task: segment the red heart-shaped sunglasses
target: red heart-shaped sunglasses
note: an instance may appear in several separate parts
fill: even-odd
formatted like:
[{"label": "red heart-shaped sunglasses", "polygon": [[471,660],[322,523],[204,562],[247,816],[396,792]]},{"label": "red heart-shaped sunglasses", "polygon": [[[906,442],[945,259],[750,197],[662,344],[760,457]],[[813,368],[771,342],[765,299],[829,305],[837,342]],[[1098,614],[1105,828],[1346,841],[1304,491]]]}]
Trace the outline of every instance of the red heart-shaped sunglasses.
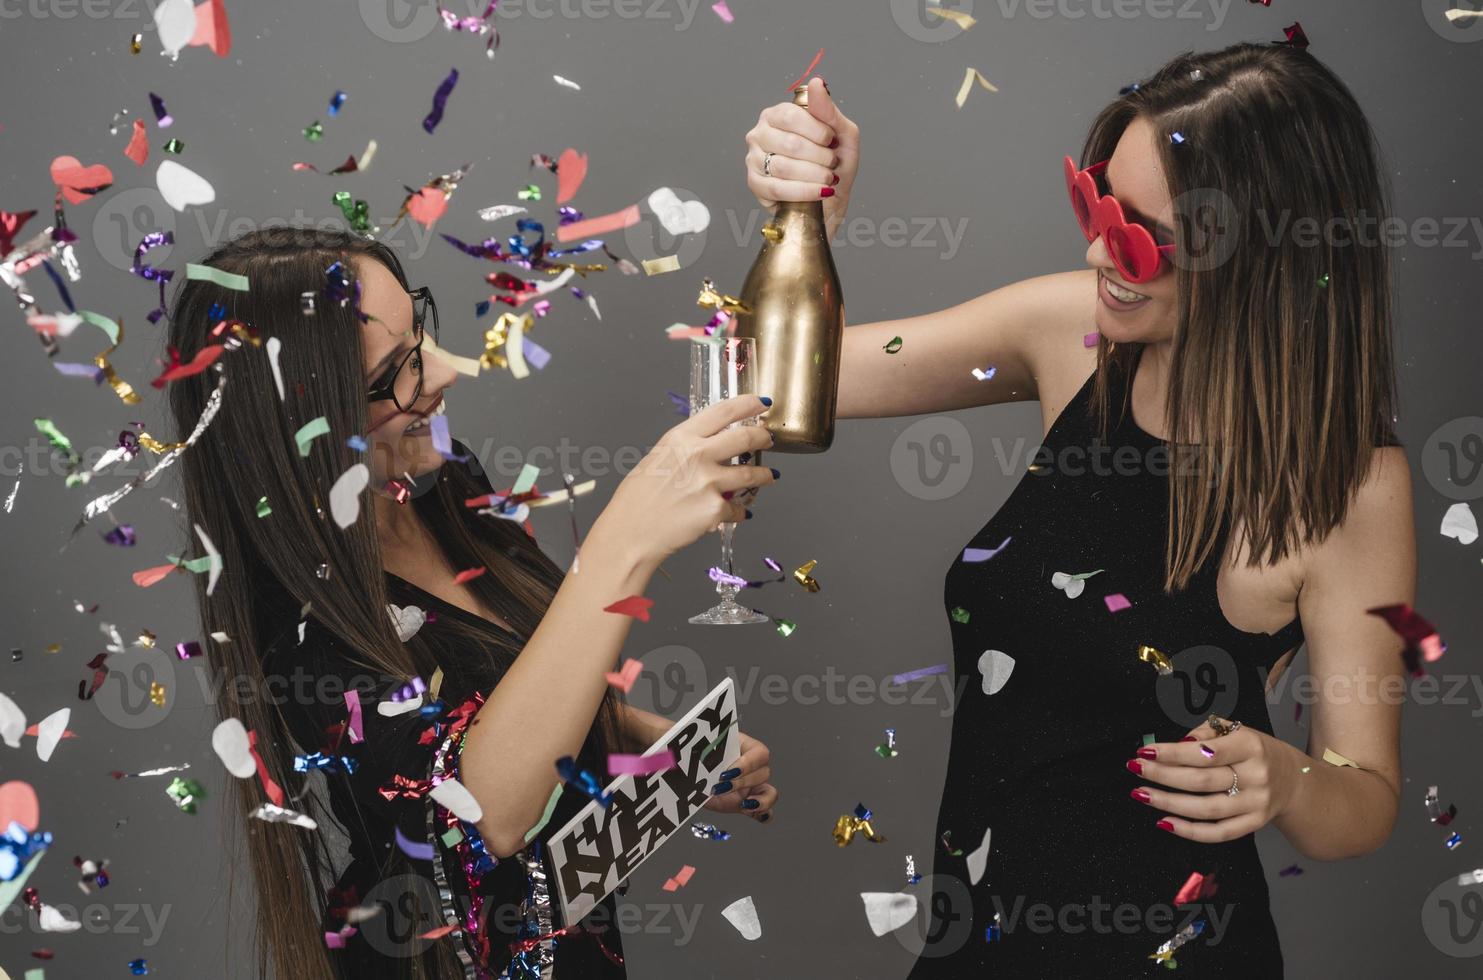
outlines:
[{"label": "red heart-shaped sunglasses", "polygon": [[1147,228],[1139,224],[1127,222],[1121,205],[1112,194],[1101,194],[1096,179],[1107,168],[1108,160],[1079,171],[1069,155],[1063,161],[1068,192],[1078,221],[1089,243],[1101,236],[1120,275],[1129,283],[1143,283],[1155,278],[1162,271],[1165,255],[1177,247],[1173,244],[1159,245]]}]

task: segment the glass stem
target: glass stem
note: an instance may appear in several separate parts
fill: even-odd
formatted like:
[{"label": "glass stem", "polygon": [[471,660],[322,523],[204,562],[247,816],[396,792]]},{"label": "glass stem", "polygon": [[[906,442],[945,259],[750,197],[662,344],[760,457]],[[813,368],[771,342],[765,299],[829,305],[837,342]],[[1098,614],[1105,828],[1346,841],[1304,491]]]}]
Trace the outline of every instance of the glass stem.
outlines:
[{"label": "glass stem", "polygon": [[[733,535],[736,525],[733,521],[721,524],[721,533],[722,555],[721,568],[728,575],[734,574],[733,553]],[[722,597],[722,601],[729,604],[734,602],[738,589],[734,584],[723,580],[717,583],[717,592]]]}]

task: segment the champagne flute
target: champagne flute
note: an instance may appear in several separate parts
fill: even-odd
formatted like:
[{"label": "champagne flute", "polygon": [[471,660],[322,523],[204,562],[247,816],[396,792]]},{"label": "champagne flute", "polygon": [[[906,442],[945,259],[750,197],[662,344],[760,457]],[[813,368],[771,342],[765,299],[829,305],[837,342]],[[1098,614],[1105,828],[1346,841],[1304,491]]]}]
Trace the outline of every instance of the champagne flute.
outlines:
[{"label": "champagne flute", "polygon": [[[741,395],[755,393],[756,341],[752,338],[719,336],[697,340],[692,344],[691,355],[690,411],[692,415],[717,402]],[[769,617],[739,604],[734,600],[740,588],[725,578],[733,575],[733,537],[736,525],[733,521],[720,524],[722,543],[722,559],[719,567],[724,574],[715,587],[721,601],[717,605],[689,619],[690,623],[706,625],[732,625],[770,622]],[[753,417],[732,425],[758,425],[758,419]],[[735,465],[740,461],[734,457],[730,462]]]}]

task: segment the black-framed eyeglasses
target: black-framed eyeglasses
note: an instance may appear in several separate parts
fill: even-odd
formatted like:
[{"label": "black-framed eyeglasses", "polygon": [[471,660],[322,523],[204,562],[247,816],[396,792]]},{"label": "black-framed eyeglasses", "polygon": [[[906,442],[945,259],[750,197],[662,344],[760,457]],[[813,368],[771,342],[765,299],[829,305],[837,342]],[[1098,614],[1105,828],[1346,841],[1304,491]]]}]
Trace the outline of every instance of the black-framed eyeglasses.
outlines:
[{"label": "black-framed eyeglasses", "polygon": [[[399,361],[388,368],[366,393],[369,402],[391,399],[400,412],[410,412],[422,394],[422,344],[426,328],[429,324],[436,343],[438,336],[438,313],[430,289],[424,286],[411,291],[413,311],[412,333],[415,343]],[[411,365],[407,376],[412,379],[410,394],[397,390],[408,388],[408,382],[399,383],[404,368]]]}]

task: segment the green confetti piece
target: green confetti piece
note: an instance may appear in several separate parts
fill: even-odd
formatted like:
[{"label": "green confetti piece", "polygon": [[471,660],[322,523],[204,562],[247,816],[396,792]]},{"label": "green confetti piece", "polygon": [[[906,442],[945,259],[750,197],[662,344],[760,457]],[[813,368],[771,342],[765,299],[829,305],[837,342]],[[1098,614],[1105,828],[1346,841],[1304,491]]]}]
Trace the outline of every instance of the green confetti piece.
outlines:
[{"label": "green confetti piece", "polygon": [[256,505],[256,516],[259,518],[264,518],[268,516],[272,513],[272,509],[268,502],[267,496],[262,496]]},{"label": "green confetti piece", "polygon": [[245,292],[249,290],[249,282],[247,277],[223,271],[210,266],[193,263],[186,263],[187,279],[210,281],[226,289]]},{"label": "green confetti piece", "polygon": [[44,968],[35,968],[33,969],[28,969],[24,975],[24,980],[45,980]]},{"label": "green confetti piece", "polygon": [[1068,578],[1072,580],[1084,580],[1089,578],[1104,571],[1104,569],[1098,569],[1090,572],[1080,573],[1069,575]]},{"label": "green confetti piece", "polygon": [[167,788],[166,792],[176,804],[179,809],[188,814],[195,814],[197,810],[197,802],[207,795],[202,785],[194,780],[176,777]]},{"label": "green confetti piece", "polygon": [[1320,288],[1328,288],[1330,281],[1330,275],[1326,273],[1318,277],[1317,284]]},{"label": "green confetti piece", "polygon": [[539,468],[527,462],[523,467],[511,491],[512,495],[527,493],[534,485],[539,474]]},{"label": "green confetti piece", "polygon": [[46,436],[51,444],[56,448],[65,452],[69,459],[76,460],[77,456],[70,441],[55,425],[49,418],[34,418],[34,423],[37,430]]},{"label": "green confetti piece", "polygon": [[445,846],[451,849],[458,843],[464,839],[464,835],[458,826],[452,826],[442,835],[441,839]]},{"label": "green confetti piece", "polygon": [[728,722],[721,730],[716,737],[708,743],[702,755],[702,758],[708,756],[716,750],[725,740],[733,722]]},{"label": "green confetti piece", "polygon": [[891,339],[883,348],[888,354],[895,354],[901,349],[903,341],[899,335]]},{"label": "green confetti piece", "polygon": [[524,842],[529,842],[547,825],[553,813],[565,784],[557,784],[554,788],[540,819],[524,836]]},{"label": "green confetti piece", "polygon": [[109,338],[111,344],[115,345],[119,343],[121,334],[119,325],[113,319],[91,311],[80,311],[79,315],[84,321],[92,324],[102,329]]},{"label": "green confetti piece", "polygon": [[309,455],[311,444],[315,438],[329,433],[330,429],[325,417],[321,416],[307,423],[296,432],[294,437],[300,456],[305,458]]},{"label": "green confetti piece", "polygon": [[178,139],[171,139],[164,144],[162,149],[166,152],[174,154],[178,154],[182,152],[184,145],[182,141]]},{"label": "green confetti piece", "polygon": [[211,555],[194,559],[186,560],[174,555],[167,555],[168,560],[188,571],[199,574],[210,570],[212,563]]},{"label": "green confetti piece", "polygon": [[969,611],[961,607],[955,607],[950,614],[951,618],[956,622],[963,624],[968,623],[970,618]]},{"label": "green confetti piece", "polygon": [[796,628],[796,623],[782,618],[777,618],[777,630],[782,636],[787,637],[791,635]]},{"label": "green confetti piece", "polygon": [[875,747],[875,753],[884,758],[892,758],[898,756],[898,751],[883,743]]},{"label": "green confetti piece", "polygon": [[1152,744],[1156,741],[1155,735],[1152,733],[1145,733],[1142,737],[1142,744],[1145,746]]},{"label": "green confetti piece", "polygon": [[318,120],[303,129],[303,134],[306,139],[312,142],[317,142],[321,140],[324,132],[322,124]]},{"label": "green confetti piece", "polygon": [[520,190],[517,194],[518,199],[532,201],[540,201],[542,198],[541,188],[535,184],[528,184],[524,189]]}]

